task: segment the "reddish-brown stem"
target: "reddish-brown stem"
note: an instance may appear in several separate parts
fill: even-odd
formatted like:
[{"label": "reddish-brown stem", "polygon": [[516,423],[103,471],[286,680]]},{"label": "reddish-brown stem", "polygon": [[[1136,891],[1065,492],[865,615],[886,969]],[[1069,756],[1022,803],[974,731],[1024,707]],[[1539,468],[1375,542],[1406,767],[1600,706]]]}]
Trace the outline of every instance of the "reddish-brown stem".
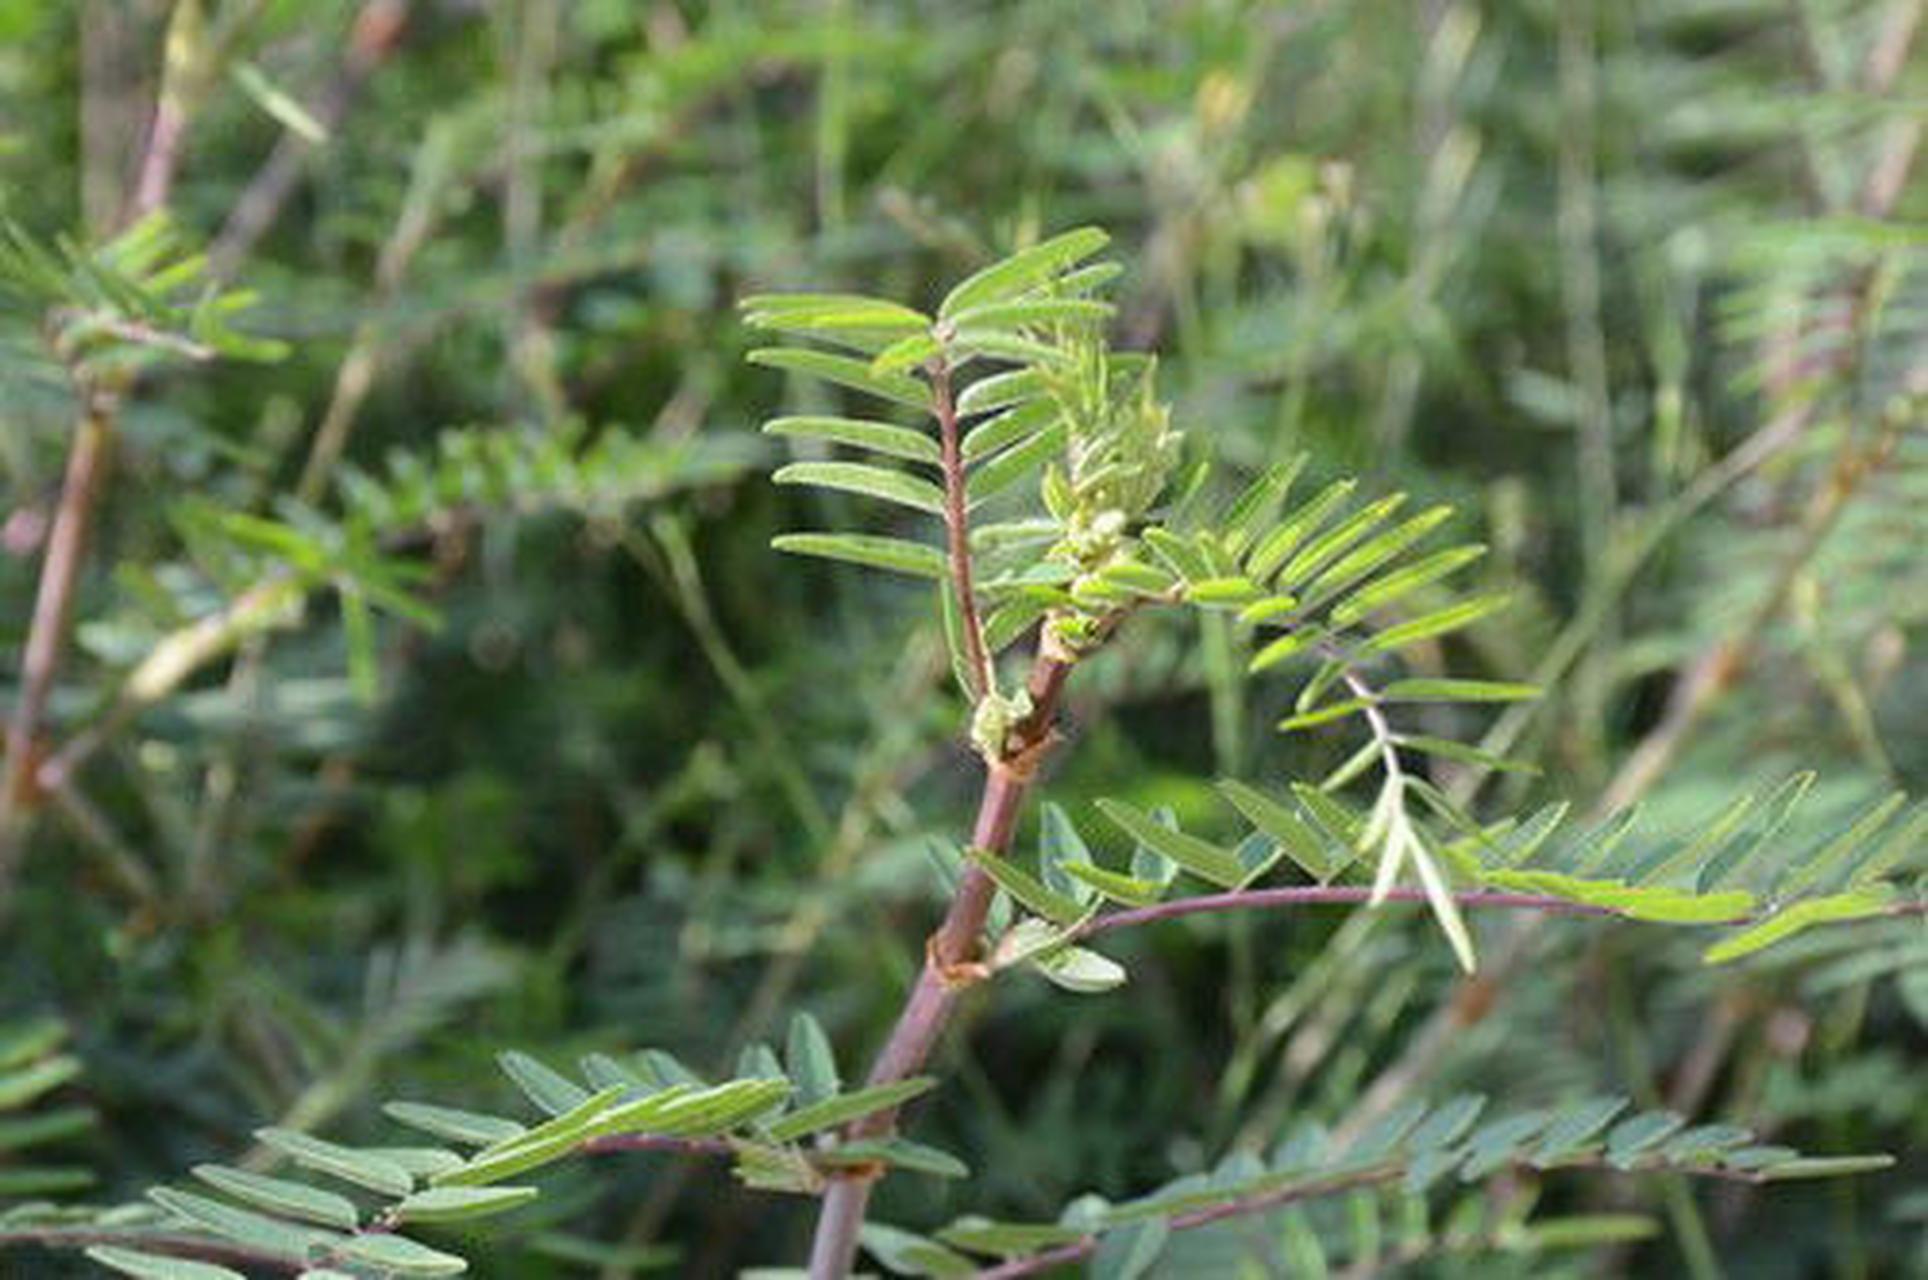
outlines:
[{"label": "reddish-brown stem", "polygon": [[[887,1083],[913,1075],[926,1063],[963,990],[985,976],[978,957],[979,940],[997,887],[987,874],[973,863],[965,869],[944,921],[928,941],[924,966],[868,1078],[869,1085]],[[1042,643],[1027,683],[1033,710],[1010,734],[1003,757],[989,764],[971,839],[975,849],[1001,856],[1007,849],[1037,764],[1050,745],[1056,709],[1074,661],[1052,650],[1047,637]],[[857,1171],[833,1181],[823,1197],[810,1262],[811,1280],[841,1280],[851,1269],[875,1171]],[[896,1112],[893,1108],[867,1116],[852,1125],[846,1135],[854,1139],[881,1137],[895,1128]]]},{"label": "reddish-brown stem", "polygon": [[111,451],[113,410],[100,395],[84,395],[84,407],[69,454],[58,506],[49,535],[23,657],[18,696],[7,728],[4,778],[0,780],[0,914],[4,914],[20,855],[26,814],[38,800],[34,777],[41,750],[40,736],[45,713],[62,658],[93,513]]},{"label": "reddish-brown stem", "polygon": [[966,649],[967,664],[976,687],[971,691],[976,698],[995,693],[995,678],[983,636],[975,598],[969,536],[966,478],[949,364],[941,354],[933,358],[928,367],[932,398],[931,411],[939,428],[944,491],[948,562]]},{"label": "reddish-brown stem", "polygon": [[[1405,1165],[1393,1162],[1335,1174],[1325,1178],[1173,1214],[1168,1221],[1169,1230],[1178,1231],[1193,1229],[1229,1219],[1278,1209],[1294,1203],[1394,1181],[1404,1175]],[[1073,1264],[1097,1252],[1101,1237],[1093,1235],[1035,1254],[1018,1258],[973,1273],[972,1280],[1015,1280]],[[1768,1180],[1764,1173],[1715,1167],[1694,1168],[1694,1176],[1755,1185]],[[1603,1158],[1571,1161],[1554,1167],[1621,1174],[1642,1172],[1638,1165],[1630,1169],[1608,1164]]]}]

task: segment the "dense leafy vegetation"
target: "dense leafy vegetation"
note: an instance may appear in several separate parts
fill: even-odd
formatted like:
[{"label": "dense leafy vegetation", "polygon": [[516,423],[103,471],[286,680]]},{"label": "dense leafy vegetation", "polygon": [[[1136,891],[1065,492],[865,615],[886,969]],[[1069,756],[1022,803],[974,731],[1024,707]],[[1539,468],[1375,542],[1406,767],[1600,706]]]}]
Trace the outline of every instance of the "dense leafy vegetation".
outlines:
[{"label": "dense leafy vegetation", "polygon": [[0,1249],[8,1266],[153,1276],[719,1273],[775,1265],[965,1274],[1908,1274],[1928,1259],[1918,1063],[1928,1022],[1921,587],[1928,448],[1916,2],[1537,4],[717,4],[0,0],[0,302],[9,713],[0,820]]}]

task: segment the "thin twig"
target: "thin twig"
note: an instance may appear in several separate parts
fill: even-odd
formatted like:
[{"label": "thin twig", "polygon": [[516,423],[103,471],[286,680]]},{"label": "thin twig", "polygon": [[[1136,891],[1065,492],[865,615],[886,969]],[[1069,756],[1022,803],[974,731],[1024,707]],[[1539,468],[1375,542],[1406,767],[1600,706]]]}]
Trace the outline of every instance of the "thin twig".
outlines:
[{"label": "thin twig", "polygon": [[944,512],[951,583],[963,631],[969,669],[976,685],[972,695],[979,699],[996,693],[995,675],[985,643],[975,597],[970,550],[965,466],[962,458],[958,417],[954,403],[950,365],[941,353],[930,361],[929,372],[932,399],[931,412],[939,427],[945,502]]},{"label": "thin twig", "polygon": [[[282,134],[270,156],[240,194],[209,251],[210,271],[216,279],[228,279],[277,219],[318,145],[290,129]],[[408,20],[410,0],[369,0],[355,17],[340,69],[309,113],[326,133],[337,129],[366,81],[399,44]]]}]

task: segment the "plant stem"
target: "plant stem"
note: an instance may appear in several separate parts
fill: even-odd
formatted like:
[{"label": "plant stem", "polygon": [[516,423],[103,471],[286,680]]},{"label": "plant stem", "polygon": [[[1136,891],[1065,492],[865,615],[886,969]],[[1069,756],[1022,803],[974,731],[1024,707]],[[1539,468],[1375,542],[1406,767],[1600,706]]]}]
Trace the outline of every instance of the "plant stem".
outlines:
[{"label": "plant stem", "polygon": [[34,776],[41,751],[40,735],[46,709],[62,658],[91,520],[111,451],[114,415],[105,397],[97,393],[83,393],[83,410],[68,458],[64,481],[49,537],[22,661],[20,690],[7,730],[4,776],[0,778],[0,916],[4,915],[22,850],[26,816],[38,799]]},{"label": "plant stem", "polygon": [[931,412],[939,427],[945,504],[944,512],[949,566],[966,648],[967,663],[976,685],[972,695],[978,699],[996,693],[995,675],[985,644],[975,599],[970,552],[965,468],[961,455],[960,435],[948,361],[942,354],[933,358],[928,367],[932,397]]},{"label": "plant stem", "polygon": [[[212,275],[227,280],[280,215],[318,145],[291,130],[283,133],[271,154],[234,203],[209,253]],[[409,17],[410,0],[368,0],[354,20],[341,66],[308,113],[330,134],[338,127],[365,82],[399,44]]]},{"label": "plant stem", "polygon": [[[927,943],[925,963],[889,1037],[872,1066],[867,1084],[886,1084],[915,1074],[927,1061],[963,990],[987,975],[977,961],[978,941],[996,891],[995,882],[980,868],[972,864],[965,869],[945,919]],[[1042,641],[1027,683],[1033,711],[1011,731],[1003,757],[989,762],[972,837],[974,848],[998,856],[1007,850],[1038,761],[1051,744],[1056,707],[1075,660]],[[811,1280],[839,1280],[850,1272],[872,1185],[882,1170],[863,1168],[833,1181],[823,1198],[810,1260]],[[853,1140],[887,1135],[895,1125],[896,1108],[854,1121],[844,1135]]]}]

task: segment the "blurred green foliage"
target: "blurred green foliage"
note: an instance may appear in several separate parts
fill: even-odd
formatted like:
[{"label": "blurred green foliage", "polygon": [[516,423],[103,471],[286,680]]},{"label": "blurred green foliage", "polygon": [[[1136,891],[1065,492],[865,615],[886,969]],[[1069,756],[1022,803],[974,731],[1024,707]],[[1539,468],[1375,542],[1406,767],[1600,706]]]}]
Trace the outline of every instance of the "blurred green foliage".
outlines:
[{"label": "blurred green foliage", "polygon": [[[656,1043],[712,1068],[807,1007],[856,1061],[895,1015],[941,896],[928,845],[968,821],[972,763],[928,589],[770,553],[772,535],[849,515],[834,497],[768,485],[774,375],[747,367],[736,298],[783,288],[846,289],[932,306],[943,283],[1052,230],[1098,221],[1119,240],[1121,341],[1157,351],[1174,421],[1233,478],[1310,449],[1312,482],[1354,472],[1461,510],[1450,533],[1491,547],[1479,575],[1520,591],[1514,608],[1453,642],[1454,670],[1554,688],[1522,711],[1442,708],[1437,733],[1503,746],[1542,769],[1489,784],[1500,813],[1550,797],[1647,799],[1658,824],[1814,768],[1812,846],[1888,787],[1928,790],[1928,469],[1924,196],[1910,169],[1924,84],[1915,5],[1897,0],[1586,0],[634,3],[623,0],[209,0],[169,212],[214,279],[257,295],[234,327],[288,345],[279,363],[168,358],[130,371],[49,736],[81,745],[67,801],[38,813],[1,950],[0,1017],[60,1016],[96,1123],[60,1149],[123,1198],[205,1159],[241,1160],[263,1124],[374,1138],[380,1096],[506,1101],[490,1057],[507,1043],[554,1057]],[[1666,1230],[1592,1254],[1426,1255],[1419,1274],[1920,1275],[1924,1254],[1928,952],[1917,919],[1843,925],[1730,969],[1700,970],[1695,941],[1619,927],[1479,928],[1488,971],[1462,982],[1419,917],[1305,912],[1182,921],[1128,939],[1128,993],[1075,1002],[1027,979],[965,1016],[918,1134],[972,1156],[972,1184],[887,1183],[877,1216],[922,1229],[970,1211],[1045,1218],[1086,1188],[1121,1198],[1360,1103],[1474,1087],[1522,1106],[1605,1090],[1819,1149],[1897,1151],[1895,1172],[1813,1190],[1693,1190],[1678,1182],[1548,1185],[1570,1212],[1653,1212]],[[1161,622],[1081,673],[1050,797],[1082,820],[1102,793],[1229,837],[1214,778],[1319,778],[1351,750],[1338,734],[1270,734],[1287,691],[1245,677],[1241,638],[1210,620]],[[156,0],[0,0],[0,211],[38,240],[99,244],[128,223],[171,7]],[[800,1256],[808,1206],[740,1194],[720,1171],[636,1155],[575,1166],[519,1220],[503,1275],[717,1274]],[[9,298],[0,326],[1,652],[20,653],[82,387],[45,342],[46,298]],[[1331,1221],[1290,1214],[1259,1254],[1236,1230],[1191,1232],[1172,1274],[1309,1274]],[[297,565],[296,603],[250,595]],[[784,412],[835,408],[799,383]]]}]

